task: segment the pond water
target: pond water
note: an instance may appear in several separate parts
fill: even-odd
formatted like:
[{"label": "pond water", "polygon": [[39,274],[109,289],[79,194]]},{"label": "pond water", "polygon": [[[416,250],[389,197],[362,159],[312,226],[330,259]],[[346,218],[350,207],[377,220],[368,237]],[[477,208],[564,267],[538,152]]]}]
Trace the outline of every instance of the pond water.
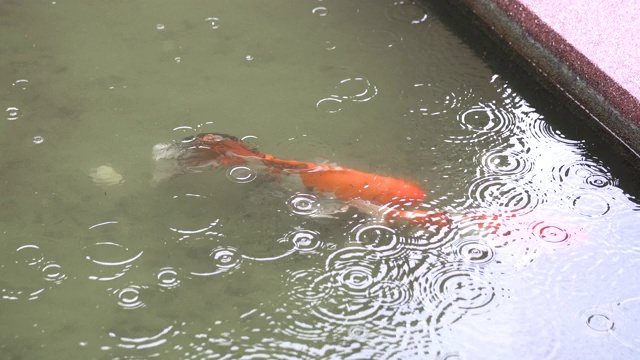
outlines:
[{"label": "pond water", "polygon": [[[1,1],[0,5],[0,104],[6,118],[1,119],[0,296],[0,358],[7,359],[81,358],[86,359],[507,359],[627,359],[640,356],[640,210],[637,178],[585,125],[513,67],[505,55],[472,34],[477,31],[435,4],[406,1],[84,1]],[[189,174],[153,186],[152,146],[204,132],[229,133],[279,158],[328,163],[415,181],[429,193],[421,208],[448,212],[453,219],[453,227],[424,229],[390,225],[351,211],[331,219],[317,219],[305,213],[318,194],[296,194],[261,176],[247,179],[228,168]]]}]

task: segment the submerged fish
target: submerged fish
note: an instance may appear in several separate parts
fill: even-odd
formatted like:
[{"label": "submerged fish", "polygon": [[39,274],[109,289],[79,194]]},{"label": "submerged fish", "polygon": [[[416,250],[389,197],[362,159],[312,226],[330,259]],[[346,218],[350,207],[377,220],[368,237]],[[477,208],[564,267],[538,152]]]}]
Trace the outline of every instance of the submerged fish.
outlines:
[{"label": "submerged fish", "polygon": [[205,133],[169,144],[158,144],[153,147],[152,156],[158,165],[152,181],[160,182],[185,173],[200,172],[210,168],[226,167],[245,165],[257,170],[280,178],[299,183],[303,190],[307,190],[324,197],[337,199],[365,214],[379,218],[390,224],[402,224],[414,226],[447,226],[450,222],[449,216],[443,212],[422,210],[417,208],[426,198],[426,193],[416,184],[407,180],[374,174],[332,165],[281,159],[258,151],[234,136],[216,133]]}]

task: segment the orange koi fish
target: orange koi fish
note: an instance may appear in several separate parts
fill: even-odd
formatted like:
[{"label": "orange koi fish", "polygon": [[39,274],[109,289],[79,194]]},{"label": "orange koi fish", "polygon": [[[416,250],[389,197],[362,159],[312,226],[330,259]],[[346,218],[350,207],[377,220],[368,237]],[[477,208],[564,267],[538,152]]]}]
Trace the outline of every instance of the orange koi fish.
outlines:
[{"label": "orange koi fish", "polygon": [[415,209],[426,197],[425,192],[416,184],[406,180],[358,171],[337,166],[282,159],[258,151],[234,136],[216,133],[205,133],[171,144],[159,144],[153,147],[153,159],[159,162],[171,160],[153,176],[156,182],[184,173],[204,171],[209,168],[227,167],[247,164],[253,168],[263,169],[267,173],[283,177],[296,177],[307,190],[338,199],[366,214],[382,218],[386,223],[428,227],[433,226],[441,227],[449,225],[450,219],[445,213]]}]

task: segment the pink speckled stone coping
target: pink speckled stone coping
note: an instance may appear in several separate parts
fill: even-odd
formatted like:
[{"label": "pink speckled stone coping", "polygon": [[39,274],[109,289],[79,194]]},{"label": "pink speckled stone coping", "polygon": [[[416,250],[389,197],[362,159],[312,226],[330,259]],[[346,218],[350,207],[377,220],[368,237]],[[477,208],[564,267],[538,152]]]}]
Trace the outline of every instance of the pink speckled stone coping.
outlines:
[{"label": "pink speckled stone coping", "polygon": [[[548,0],[459,0],[461,4],[470,9],[530,62],[541,68],[543,73],[551,73],[550,78],[562,88],[595,118],[636,156],[640,153],[640,35],[640,1]],[[547,64],[545,69],[545,55],[530,49],[539,45],[572,72],[569,77],[558,69],[556,74]],[[580,81],[586,82],[589,91],[583,91],[585,86],[575,85]],[[591,91],[596,95],[586,95]]]}]

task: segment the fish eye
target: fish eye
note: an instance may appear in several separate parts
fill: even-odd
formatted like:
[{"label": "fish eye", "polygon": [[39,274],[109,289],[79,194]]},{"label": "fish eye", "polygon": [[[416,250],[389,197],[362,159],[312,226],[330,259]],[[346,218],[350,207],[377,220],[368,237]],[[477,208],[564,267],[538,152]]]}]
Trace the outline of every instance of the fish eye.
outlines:
[{"label": "fish eye", "polygon": [[224,138],[220,136],[218,135],[220,134],[211,133],[207,133],[209,134],[204,134],[201,138],[202,141],[209,142],[219,142],[224,140]]}]

